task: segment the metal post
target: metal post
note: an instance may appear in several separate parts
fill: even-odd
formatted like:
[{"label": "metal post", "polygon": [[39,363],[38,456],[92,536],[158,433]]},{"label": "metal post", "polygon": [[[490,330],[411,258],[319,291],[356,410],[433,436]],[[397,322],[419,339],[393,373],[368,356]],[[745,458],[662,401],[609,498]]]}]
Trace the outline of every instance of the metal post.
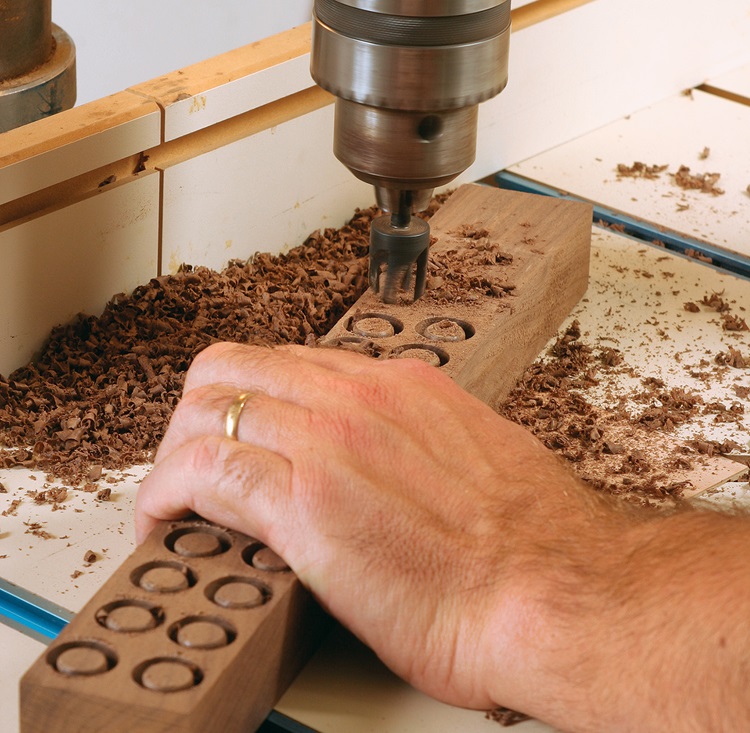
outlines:
[{"label": "metal post", "polygon": [[76,94],[75,65],[75,47],[69,36],[51,21],[51,0],[0,0],[0,133],[16,127],[57,113],[74,106]]}]

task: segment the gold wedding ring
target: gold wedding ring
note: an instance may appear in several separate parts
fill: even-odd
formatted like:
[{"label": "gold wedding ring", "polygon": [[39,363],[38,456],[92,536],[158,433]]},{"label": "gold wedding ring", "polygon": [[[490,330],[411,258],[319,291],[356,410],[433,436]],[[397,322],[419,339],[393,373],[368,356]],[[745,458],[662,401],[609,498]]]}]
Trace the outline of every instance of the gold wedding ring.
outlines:
[{"label": "gold wedding ring", "polygon": [[257,394],[254,392],[243,392],[236,396],[230,405],[227,411],[225,421],[225,436],[230,439],[238,440],[239,420],[246,403]]}]

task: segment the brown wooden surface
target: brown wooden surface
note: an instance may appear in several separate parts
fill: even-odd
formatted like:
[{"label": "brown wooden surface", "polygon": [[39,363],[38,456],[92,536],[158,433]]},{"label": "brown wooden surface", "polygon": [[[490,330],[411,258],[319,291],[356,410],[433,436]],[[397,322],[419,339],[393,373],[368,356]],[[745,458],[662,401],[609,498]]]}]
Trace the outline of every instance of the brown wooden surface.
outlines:
[{"label": "brown wooden surface", "polygon": [[[326,618],[293,574],[263,552],[262,560],[254,565],[245,560],[264,546],[239,533],[218,529],[199,520],[161,524],[101,589],[27,672],[21,683],[21,733],[208,733],[248,733],[258,727],[314,650],[327,627]],[[247,607],[225,607],[209,600],[213,584],[227,578],[250,580],[266,590],[244,583],[224,586],[215,596],[220,603],[246,603]],[[182,587],[187,579],[188,589],[160,592],[142,587]],[[189,686],[196,671],[202,679],[189,689],[161,690]],[[161,610],[154,617],[142,604],[152,604]],[[174,564],[188,567],[191,575],[185,576]],[[218,546],[224,550],[220,554],[203,555]],[[140,604],[107,608],[117,602]],[[194,625],[179,625],[186,619],[194,618]],[[141,669],[148,661],[156,661],[153,666]]]},{"label": "brown wooden surface", "polygon": [[[441,304],[428,295],[411,305],[386,305],[371,291],[365,293],[328,335],[332,340],[353,338],[352,320],[362,314],[381,314],[403,323],[403,330],[391,338],[371,340],[385,354],[412,344],[438,348],[450,358],[441,368],[465,389],[489,404],[494,404],[506,396],[526,368],[536,359],[546,342],[556,331],[586,290],[588,279],[592,210],[590,205],[472,184],[459,188],[430,221],[432,236],[438,240],[431,246],[431,257],[451,249],[468,252],[477,247],[477,241],[460,235],[462,228],[468,225],[474,230],[487,229],[489,241],[498,243],[513,259],[508,264],[486,265],[484,272],[514,286],[512,292],[500,298],[474,293],[476,300]],[[476,331],[471,338],[458,343],[432,341],[418,333],[418,326],[427,319],[457,319],[469,325]]]}]

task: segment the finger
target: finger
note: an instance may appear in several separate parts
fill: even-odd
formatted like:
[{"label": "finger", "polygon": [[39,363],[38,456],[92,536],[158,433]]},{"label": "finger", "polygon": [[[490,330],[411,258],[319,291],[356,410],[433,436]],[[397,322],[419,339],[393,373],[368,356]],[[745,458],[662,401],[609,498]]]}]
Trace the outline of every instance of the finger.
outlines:
[{"label": "finger", "polygon": [[293,399],[303,397],[308,384],[319,382],[330,377],[331,370],[321,368],[304,358],[304,347],[277,349],[232,343],[220,343],[211,345],[198,354],[189,368],[185,381],[184,392],[212,383],[221,382],[243,389],[253,388],[260,389],[274,396],[283,396]]},{"label": "finger", "polygon": [[[267,516],[289,516],[285,508],[289,500],[292,477],[292,465],[281,456],[253,445],[223,438],[205,437],[182,445],[156,465],[142,483],[137,494],[135,515],[136,535],[139,543],[143,541],[158,522],[178,519],[194,513],[209,521],[250,534],[269,544],[274,533],[266,520]],[[275,506],[273,514],[268,514],[271,504]]]},{"label": "finger", "polygon": [[[325,347],[310,347],[291,344],[268,347],[230,342],[215,343],[206,348],[196,357],[191,368],[194,373],[188,376],[188,388],[211,380],[212,373],[211,363],[217,360],[233,360],[250,359],[261,367],[264,359],[268,359],[271,365],[285,362],[289,363],[314,364],[336,373],[356,374],[370,369],[376,360],[371,357],[345,349]],[[204,362],[208,362],[208,377],[203,375]],[[243,369],[248,371],[249,367],[246,363]]]},{"label": "finger", "polygon": [[[193,389],[220,381],[234,386],[240,391],[253,390],[315,409],[333,401],[350,400],[363,403],[388,415],[397,415],[420,404],[417,396],[420,391],[426,400],[434,389],[441,393],[466,395],[446,375],[416,359],[390,360],[380,361],[341,350],[313,349],[298,346],[273,349],[235,344],[216,344],[201,352],[191,366],[186,379],[186,393]],[[404,401],[400,382],[407,382],[415,399]]]},{"label": "finger", "polygon": [[[237,439],[279,455],[296,465],[323,464],[336,462],[340,470],[360,456],[367,462],[388,460],[420,433],[419,426],[411,426],[405,436],[402,427],[389,417],[380,415],[369,408],[347,402],[313,411],[257,392],[248,399],[239,417]],[[237,397],[237,389],[224,385],[209,385],[191,390],[179,404],[155,458],[155,465],[159,464],[183,445],[210,435],[217,437],[224,435],[226,412]]]},{"label": "finger", "polygon": [[[195,388],[185,395],[179,403],[155,457],[156,464],[182,445],[206,435],[225,436],[227,412],[238,397],[238,388],[225,384],[215,384]],[[272,397],[262,392],[252,392],[239,414],[237,440],[254,444],[259,447],[291,458],[285,449],[293,439],[297,440],[304,434],[312,419],[308,409]]]}]

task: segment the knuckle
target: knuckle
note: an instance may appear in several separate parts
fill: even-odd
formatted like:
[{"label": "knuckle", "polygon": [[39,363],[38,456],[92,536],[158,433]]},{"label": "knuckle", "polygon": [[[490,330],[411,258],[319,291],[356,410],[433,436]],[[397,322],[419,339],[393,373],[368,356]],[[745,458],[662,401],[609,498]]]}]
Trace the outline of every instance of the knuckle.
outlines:
[{"label": "knuckle", "polygon": [[217,393],[216,387],[212,385],[199,386],[183,394],[174,412],[173,420],[177,420],[181,422],[191,424],[197,421],[205,422],[206,418],[206,412],[212,408],[214,404],[222,400],[226,400],[226,396],[221,392]]},{"label": "knuckle", "polygon": [[208,346],[198,353],[193,359],[188,371],[186,385],[187,387],[187,381],[192,381],[203,376],[206,373],[211,373],[216,369],[216,365],[224,361],[241,348],[241,345],[228,342],[217,342]]},{"label": "knuckle", "polygon": [[189,464],[186,468],[195,475],[201,477],[205,477],[211,475],[219,464],[221,460],[221,441],[214,436],[207,435],[196,438],[193,442],[188,462]]}]

